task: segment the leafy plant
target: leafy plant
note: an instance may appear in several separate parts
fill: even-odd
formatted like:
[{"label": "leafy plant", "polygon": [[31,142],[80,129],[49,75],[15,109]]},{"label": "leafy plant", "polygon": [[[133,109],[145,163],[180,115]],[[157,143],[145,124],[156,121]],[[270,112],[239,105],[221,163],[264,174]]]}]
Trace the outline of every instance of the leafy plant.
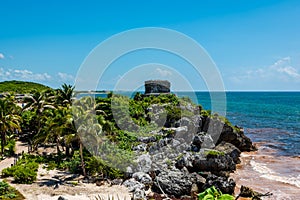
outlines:
[{"label": "leafy plant", "polygon": [[18,166],[14,172],[13,176],[16,183],[29,184],[33,183],[33,181],[35,181],[37,176],[37,172],[35,171],[31,165],[33,165],[33,163],[30,163],[30,165],[20,166]]},{"label": "leafy plant", "polygon": [[198,194],[198,200],[233,200],[235,199],[234,196],[227,194],[222,194],[222,192],[218,190],[213,186],[207,189],[203,192]]},{"label": "leafy plant", "polygon": [[25,156],[17,162],[17,164],[11,167],[3,169],[2,172],[2,174],[4,177],[13,176],[15,182],[20,183],[30,184],[34,181],[36,180],[38,167],[38,163],[36,163],[34,159],[28,158]]},{"label": "leafy plant", "polygon": [[9,198],[11,199],[16,197],[15,189],[13,188],[7,183],[3,181],[0,181],[0,199]]}]

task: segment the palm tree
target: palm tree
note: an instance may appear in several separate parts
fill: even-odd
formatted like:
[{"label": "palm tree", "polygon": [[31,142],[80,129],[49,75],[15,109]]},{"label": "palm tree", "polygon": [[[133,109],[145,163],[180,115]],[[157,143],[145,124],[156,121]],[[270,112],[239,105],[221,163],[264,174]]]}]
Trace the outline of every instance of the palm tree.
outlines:
[{"label": "palm tree", "polygon": [[4,147],[6,144],[6,139],[7,133],[10,133],[16,130],[20,130],[21,129],[20,126],[21,118],[19,114],[17,112],[18,109],[15,103],[14,102],[13,97],[9,96],[2,99],[0,99],[0,123],[1,143],[1,152],[2,156],[4,152]]},{"label": "palm tree", "polygon": [[64,83],[61,87],[61,88],[57,90],[57,100],[60,105],[71,105],[72,102],[72,98],[74,90],[74,86],[68,85]]},{"label": "palm tree", "polygon": [[51,101],[52,100],[52,96],[49,95],[49,91],[45,92],[39,93],[41,92],[36,92],[33,94],[24,98],[25,105],[23,108],[23,110],[32,110],[36,112],[40,117],[44,111],[44,110],[49,109],[55,109],[55,107]]},{"label": "palm tree", "polygon": [[90,97],[84,97],[74,102],[72,108],[74,120],[74,122],[76,125],[77,131],[75,136],[78,141],[81,160],[81,164],[83,172],[83,175],[86,176],[85,163],[84,164],[83,151],[83,144],[85,144],[92,153],[97,154],[98,152],[98,146],[101,139],[99,136],[102,132],[102,126],[98,123],[98,119],[95,115],[97,112],[97,114],[104,113],[100,110],[96,110],[97,106],[94,100]]},{"label": "palm tree", "polygon": [[54,96],[52,90],[48,90],[41,93],[42,92],[36,92],[30,96],[26,96],[24,99],[25,106],[23,107],[23,111],[30,111],[36,116],[34,116],[30,119],[34,121],[30,123],[37,125],[34,127],[32,127],[31,137],[32,139],[35,135],[40,134],[41,128],[42,130],[42,126],[43,120],[46,118],[42,115],[44,114],[46,110],[51,109],[53,109],[52,110],[56,108],[54,105],[53,100]]}]

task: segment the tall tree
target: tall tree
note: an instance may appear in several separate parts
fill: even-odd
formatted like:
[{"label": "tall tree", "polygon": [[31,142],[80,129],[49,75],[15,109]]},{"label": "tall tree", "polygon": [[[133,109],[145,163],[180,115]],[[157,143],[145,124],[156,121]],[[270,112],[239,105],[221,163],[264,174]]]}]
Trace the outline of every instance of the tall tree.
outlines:
[{"label": "tall tree", "polygon": [[98,120],[95,114],[98,113],[102,113],[100,110],[96,111],[96,107],[97,107],[95,100],[90,97],[84,97],[75,101],[73,104],[72,108],[74,120],[76,127],[77,131],[76,134],[77,141],[78,139],[81,161],[82,168],[83,172],[83,175],[86,176],[85,166],[83,154],[83,145],[85,144],[92,153],[97,153],[97,148],[99,144],[101,138],[99,136],[102,131],[102,127],[98,122]]},{"label": "tall tree", "polygon": [[7,96],[7,97],[0,99],[0,123],[1,143],[1,152],[2,156],[4,152],[4,147],[6,144],[6,137],[8,133],[11,133],[15,131],[15,130],[19,130],[21,129],[20,126],[21,118],[18,112],[18,108],[14,101],[14,98],[11,96]]},{"label": "tall tree", "polygon": [[[35,135],[39,134],[43,126],[42,126],[44,122],[45,117],[43,116],[46,110],[51,109],[53,109],[52,110],[56,108],[54,104],[54,93],[50,90],[48,90],[41,93],[42,92],[36,92],[30,96],[26,96],[24,99],[25,106],[23,107],[23,111],[31,111],[31,112],[34,116],[33,115],[30,119],[34,121],[29,122],[27,123],[33,124],[36,126],[34,127],[30,127],[32,128],[31,133],[31,138],[35,137]],[[31,145],[33,144],[30,141]]]}]

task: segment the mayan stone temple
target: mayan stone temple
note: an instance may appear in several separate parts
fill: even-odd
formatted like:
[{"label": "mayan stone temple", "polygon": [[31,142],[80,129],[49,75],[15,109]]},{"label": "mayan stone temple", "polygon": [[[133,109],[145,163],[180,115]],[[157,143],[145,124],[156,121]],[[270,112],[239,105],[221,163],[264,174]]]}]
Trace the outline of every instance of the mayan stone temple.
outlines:
[{"label": "mayan stone temple", "polygon": [[145,95],[158,95],[162,93],[170,93],[170,82],[166,80],[147,80],[149,81],[145,81]]}]

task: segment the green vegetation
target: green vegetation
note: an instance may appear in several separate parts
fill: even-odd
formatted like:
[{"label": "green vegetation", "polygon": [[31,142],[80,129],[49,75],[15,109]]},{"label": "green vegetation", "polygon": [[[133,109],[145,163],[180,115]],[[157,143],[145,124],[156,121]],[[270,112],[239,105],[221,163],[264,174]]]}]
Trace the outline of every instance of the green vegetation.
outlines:
[{"label": "green vegetation", "polygon": [[209,157],[209,156],[213,157],[218,156],[224,156],[225,154],[226,153],[215,150],[208,150],[210,151],[205,151],[204,154]]},{"label": "green vegetation", "polygon": [[21,81],[17,81],[13,80],[15,81],[8,81],[0,82],[0,93],[4,93],[8,92],[8,93],[27,94],[31,93],[34,91],[42,92],[42,91],[50,89],[50,88],[41,84],[30,82]]},{"label": "green vegetation", "polygon": [[16,189],[11,186],[6,182],[4,181],[0,181],[0,199],[6,200],[11,199],[17,200],[21,200],[25,199],[24,196],[19,193]]},{"label": "green vegetation", "polygon": [[233,200],[235,199],[234,196],[227,194],[222,194],[222,192],[218,190],[213,186],[207,189],[203,192],[199,194],[198,195],[198,200]]},{"label": "green vegetation", "polygon": [[[21,115],[20,117],[21,110],[14,102],[14,97],[9,95],[4,98],[0,98],[0,111],[1,109],[0,116],[0,124],[1,144],[1,155],[5,154],[4,153],[4,149],[6,145],[7,141],[7,138],[14,134],[14,131],[19,130],[20,132],[21,128],[20,124],[21,122]],[[13,149],[14,148],[10,147],[9,151],[12,151]]]},{"label": "green vegetation", "polygon": [[2,176],[7,177],[11,176],[14,177],[14,181],[17,183],[30,184],[34,181],[35,181],[37,176],[38,164],[32,157],[27,157],[25,154],[14,166],[7,168],[3,169],[2,172]]}]

